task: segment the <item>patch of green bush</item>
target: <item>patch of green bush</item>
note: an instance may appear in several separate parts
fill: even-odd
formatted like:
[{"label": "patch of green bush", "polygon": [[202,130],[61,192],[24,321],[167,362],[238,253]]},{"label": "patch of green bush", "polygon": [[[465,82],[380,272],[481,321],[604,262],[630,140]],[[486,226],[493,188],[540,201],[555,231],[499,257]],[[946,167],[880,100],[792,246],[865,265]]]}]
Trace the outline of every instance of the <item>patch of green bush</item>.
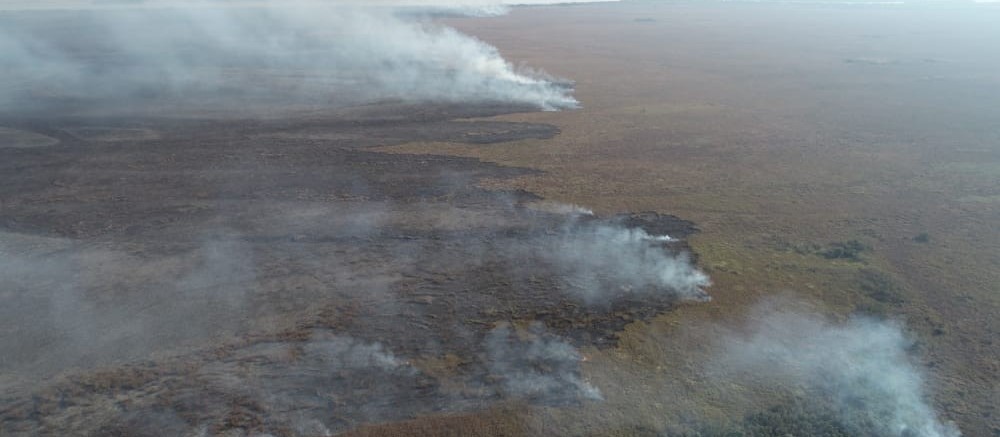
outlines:
[{"label": "patch of green bush", "polygon": [[825,258],[830,259],[845,259],[849,260],[860,261],[862,254],[871,248],[857,240],[850,240],[845,242],[835,242],[831,243],[823,250],[819,254]]},{"label": "patch of green bush", "polygon": [[884,303],[867,301],[856,304],[853,312],[855,315],[859,315],[878,320],[883,320],[889,317],[890,312]]},{"label": "patch of green bush", "polygon": [[889,275],[877,270],[864,268],[858,271],[858,282],[860,290],[867,296],[876,301],[882,303],[894,305],[898,305],[905,302],[900,288],[894,280]]},{"label": "patch of green bush", "polygon": [[747,414],[740,423],[727,426],[706,424],[695,431],[681,434],[667,433],[666,437],[786,437],[790,436],[827,437],[843,437],[870,436],[863,430],[851,428],[837,417],[831,410],[810,405],[806,400],[784,402],[763,411]]},{"label": "patch of green bush", "polygon": [[743,421],[744,435],[758,437],[810,436],[821,437],[848,437],[854,435],[835,417],[829,413],[810,410],[802,407],[799,403],[775,406],[763,412],[750,415]]}]

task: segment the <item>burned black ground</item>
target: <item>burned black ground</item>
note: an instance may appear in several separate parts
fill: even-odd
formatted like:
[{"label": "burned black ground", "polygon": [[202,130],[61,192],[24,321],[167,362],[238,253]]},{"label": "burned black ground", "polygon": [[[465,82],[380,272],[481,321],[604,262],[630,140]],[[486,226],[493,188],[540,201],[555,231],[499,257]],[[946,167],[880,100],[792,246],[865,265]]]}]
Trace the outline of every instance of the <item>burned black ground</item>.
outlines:
[{"label": "burned black ground", "polygon": [[[67,117],[5,119],[0,126],[55,138],[59,143],[43,147],[0,149],[0,192],[4,253],[40,270],[6,279],[4,338],[13,354],[3,361],[4,371],[17,376],[0,407],[3,434],[164,435],[202,429],[214,434],[229,430],[295,435],[345,431],[363,424],[407,419],[428,413],[473,411],[514,399],[546,405],[584,402],[596,396],[581,378],[576,347],[611,347],[623,325],[667,311],[679,300],[671,290],[610,290],[602,302],[581,301],[571,280],[533,248],[552,239],[596,226],[643,229],[652,235],[670,234],[677,241],[653,243],[669,254],[690,251],[683,238],[697,231],[690,222],[654,213],[600,217],[549,212],[532,206],[543,199],[524,191],[496,192],[477,187],[482,178],[510,178],[534,173],[464,158],[378,153],[365,148],[411,141],[455,141],[479,144],[556,135],[559,131],[548,125],[453,119],[507,112],[515,108],[385,104],[286,119],[214,120]],[[524,390],[502,372],[518,367],[518,378],[542,377],[547,390]],[[563,353],[537,352],[543,346]]]}]

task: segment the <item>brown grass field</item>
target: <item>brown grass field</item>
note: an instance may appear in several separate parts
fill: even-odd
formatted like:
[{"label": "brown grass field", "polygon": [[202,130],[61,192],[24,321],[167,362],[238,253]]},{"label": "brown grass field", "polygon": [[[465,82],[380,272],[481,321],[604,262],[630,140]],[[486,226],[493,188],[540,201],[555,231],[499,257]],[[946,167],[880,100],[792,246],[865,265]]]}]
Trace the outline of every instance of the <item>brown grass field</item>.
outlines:
[{"label": "brown grass field", "polygon": [[[712,303],[682,307],[647,324],[631,325],[618,349],[593,352],[588,375],[605,391],[607,403],[592,409],[540,412],[544,423],[558,422],[570,429],[629,430],[626,424],[645,423],[658,426],[682,418],[686,408],[721,416],[733,413],[716,410],[722,390],[694,377],[701,355],[712,345],[710,322],[734,324],[752,301],[775,294],[815,302],[832,314],[873,311],[903,320],[919,340],[921,362],[931,369],[935,404],[969,436],[1000,434],[1000,356],[997,342],[1000,332],[1000,190],[1000,59],[991,51],[1000,45],[999,10],[904,6],[814,6],[779,4],[677,4],[665,3],[523,8],[506,17],[484,20],[455,19],[449,23],[499,47],[506,57],[575,80],[583,110],[506,116],[504,120],[550,123],[562,129],[555,139],[522,141],[498,147],[436,143],[411,144],[392,148],[397,151],[454,154],[545,171],[495,185],[525,189],[551,199],[584,205],[600,212],[658,210],[695,221],[703,231],[691,242],[714,281]],[[854,239],[874,248],[863,263],[832,261],[789,248]],[[856,278],[859,269],[876,269],[898,283],[904,302],[888,305],[866,297]]]}]

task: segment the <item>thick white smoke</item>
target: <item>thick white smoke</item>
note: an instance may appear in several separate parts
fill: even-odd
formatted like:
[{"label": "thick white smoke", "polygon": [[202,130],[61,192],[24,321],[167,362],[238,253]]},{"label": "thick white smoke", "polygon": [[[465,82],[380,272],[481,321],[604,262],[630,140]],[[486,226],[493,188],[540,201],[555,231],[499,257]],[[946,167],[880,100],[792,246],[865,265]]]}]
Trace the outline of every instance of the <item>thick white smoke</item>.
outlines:
[{"label": "thick white smoke", "polygon": [[[520,70],[503,58],[495,47],[434,22],[425,13],[439,11],[479,14],[503,13],[504,2],[360,2],[338,1],[284,2],[273,0],[247,3],[147,2],[134,7],[109,9],[82,6],[69,17],[66,12],[0,13],[0,55],[4,60],[4,82],[0,87],[0,109],[48,99],[66,102],[106,99],[128,102],[170,99],[189,105],[196,96],[198,108],[245,103],[272,102],[344,105],[383,99],[455,102],[504,102],[552,110],[577,107],[569,85],[542,73]],[[68,19],[88,27],[80,34],[61,32],[59,22]]]},{"label": "thick white smoke", "polygon": [[428,100],[463,101],[497,101],[532,104],[547,110],[576,107],[578,102],[569,95],[569,89],[543,74],[517,71],[511,63],[502,58],[496,48],[446,27],[430,26],[425,22],[407,21],[400,17],[365,13],[343,30],[356,38],[352,47],[357,50],[348,57],[349,61],[367,64],[362,70],[374,72],[378,87],[390,96]]},{"label": "thick white smoke", "polygon": [[890,437],[956,437],[961,434],[953,424],[941,422],[926,400],[923,377],[907,355],[910,342],[897,324],[862,318],[853,318],[844,323],[832,323],[815,314],[777,310],[773,305],[765,305],[754,312],[754,322],[747,328],[749,335],[733,334],[718,365],[728,372],[734,372],[751,379],[772,378],[776,385],[785,386],[790,383],[820,399],[829,399],[844,425],[861,435],[874,435]]},{"label": "thick white smoke", "polygon": [[605,224],[584,224],[569,227],[540,246],[543,259],[550,260],[562,271],[573,291],[578,292],[585,302],[599,304],[623,294],[670,293],[683,300],[710,300],[703,289],[711,284],[710,278],[692,264],[686,254],[674,255],[664,247],[664,243],[672,241],[671,237],[650,235],[643,230]]}]

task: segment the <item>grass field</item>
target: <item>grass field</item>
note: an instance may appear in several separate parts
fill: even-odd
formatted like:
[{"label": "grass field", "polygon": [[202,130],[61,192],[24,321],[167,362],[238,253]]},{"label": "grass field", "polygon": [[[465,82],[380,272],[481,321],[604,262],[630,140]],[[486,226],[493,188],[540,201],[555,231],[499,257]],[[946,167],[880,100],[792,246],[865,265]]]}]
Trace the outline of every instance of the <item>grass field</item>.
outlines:
[{"label": "grass field", "polygon": [[[656,430],[690,416],[733,417],[734,409],[751,409],[769,396],[746,387],[718,387],[700,377],[700,363],[712,353],[715,330],[740,325],[748,307],[767,295],[808,302],[835,316],[860,312],[904,321],[918,345],[916,354],[929,371],[934,404],[968,436],[990,436],[1000,432],[996,404],[1000,401],[997,315],[1000,308],[1000,114],[1000,60],[990,50],[1000,43],[997,8],[642,3],[516,9],[510,16],[486,20],[454,19],[449,23],[498,46],[506,57],[575,80],[583,110],[503,116],[502,120],[552,123],[563,131],[555,139],[522,141],[498,146],[418,142],[385,150],[471,156],[498,163],[539,169],[545,172],[487,186],[526,189],[552,200],[581,205],[601,213],[657,210],[695,221],[702,230],[691,242],[714,281],[712,303],[689,305],[649,323],[629,326],[618,349],[591,352],[587,375],[605,394],[606,404],[590,408],[540,411],[540,422],[582,432],[637,434],[644,423]],[[830,250],[856,241],[863,250],[840,257]],[[750,405],[726,401],[737,393],[746,396]]]}]

